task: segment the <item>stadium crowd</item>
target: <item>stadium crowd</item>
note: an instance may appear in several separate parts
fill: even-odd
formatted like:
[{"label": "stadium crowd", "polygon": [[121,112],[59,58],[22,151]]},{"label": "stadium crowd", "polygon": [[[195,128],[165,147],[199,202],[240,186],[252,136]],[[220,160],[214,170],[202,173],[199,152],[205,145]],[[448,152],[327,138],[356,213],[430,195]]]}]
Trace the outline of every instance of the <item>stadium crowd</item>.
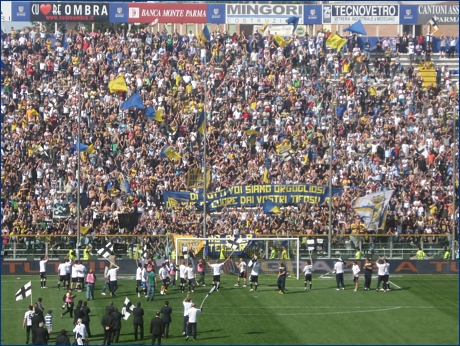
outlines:
[{"label": "stadium crowd", "polygon": [[[203,160],[202,137],[197,128],[199,114],[204,110],[207,117],[207,166],[212,170],[208,193],[234,185],[264,184],[264,166],[268,156],[270,184],[329,184],[329,164],[332,160],[332,186],[344,189],[342,196],[333,196],[334,243],[342,235],[365,231],[350,206],[355,197],[394,188],[384,233],[432,233],[434,242],[451,232],[454,212],[453,193],[453,154],[459,142],[453,135],[453,113],[458,118],[458,91],[450,81],[448,68],[443,68],[439,84],[423,88],[421,78],[415,71],[415,62],[405,69],[401,67],[400,54],[408,54],[421,43],[420,59],[431,61],[431,49],[426,42],[410,35],[402,37],[396,53],[385,37],[372,48],[368,42],[361,51],[353,35],[339,53],[324,46],[329,33],[294,38],[284,49],[273,39],[273,31],[257,32],[251,37],[244,33],[211,32],[211,41],[200,42],[200,33],[182,35],[148,29],[128,33],[122,27],[115,32],[58,31],[49,35],[36,29],[3,33],[2,60],[2,229],[5,243],[12,240],[34,243],[35,239],[21,239],[21,235],[70,235],[76,232],[77,156],[76,145],[79,111],[81,118],[81,142],[95,149],[81,155],[81,186],[86,205],[81,214],[82,226],[89,227],[85,242],[92,243],[102,235],[129,231],[119,229],[117,214],[133,212],[143,213],[133,234],[201,234],[203,216],[192,207],[164,208],[163,191],[188,191],[186,173],[192,168],[201,168]],[[322,234],[328,231],[328,205],[300,205],[284,208],[281,215],[266,215],[261,208],[224,208],[218,213],[208,213],[206,221],[209,234],[235,233],[282,234]],[[139,109],[121,110],[120,104],[135,92],[139,92],[146,108],[150,105],[163,112],[163,121],[152,120]],[[53,204],[70,202],[70,217],[52,222]],[[110,93],[107,85],[122,73],[129,91]],[[166,144],[181,155],[181,160],[162,158],[158,155]],[[450,42],[458,38],[444,38],[444,51],[449,51]],[[289,148],[288,155],[279,153],[279,144]],[[254,136],[248,135],[249,129],[259,133]],[[377,54],[373,60],[370,53],[375,50]]]}]

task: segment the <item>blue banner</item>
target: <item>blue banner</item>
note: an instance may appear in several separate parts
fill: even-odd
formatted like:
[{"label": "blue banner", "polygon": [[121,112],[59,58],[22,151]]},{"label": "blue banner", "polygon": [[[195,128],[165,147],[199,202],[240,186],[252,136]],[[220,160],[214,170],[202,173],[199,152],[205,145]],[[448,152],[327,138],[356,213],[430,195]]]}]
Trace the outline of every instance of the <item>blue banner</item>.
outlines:
[{"label": "blue banner", "polygon": [[417,25],[418,23],[418,5],[402,5],[401,3],[400,8],[400,20],[399,22],[402,26],[403,24],[408,25]]},{"label": "blue banner", "polygon": [[129,12],[128,3],[110,3],[109,8],[109,21],[112,23],[128,23],[128,16]]},{"label": "blue banner", "polygon": [[322,24],[322,5],[305,5],[304,8],[304,24],[308,25],[313,24]]},{"label": "blue banner", "polygon": [[207,23],[222,24],[224,24],[226,20],[226,5],[224,4],[208,4],[207,7]]},{"label": "blue banner", "polygon": [[[288,206],[302,204],[312,204],[323,203],[328,200],[329,192],[329,187],[305,184],[299,184],[295,185],[239,185],[211,193],[206,194],[207,211],[215,211],[219,210],[225,206],[232,207],[242,207],[240,206],[253,207],[262,206],[267,199],[271,200],[279,206]],[[176,208],[181,206],[187,208],[195,207],[201,211],[203,203],[203,193],[164,191],[163,196],[166,208]],[[332,196],[342,196],[342,190],[333,187]]]},{"label": "blue banner", "polygon": [[12,17],[11,15],[12,21],[23,21],[27,22],[30,21],[30,2],[18,2],[12,1]]}]

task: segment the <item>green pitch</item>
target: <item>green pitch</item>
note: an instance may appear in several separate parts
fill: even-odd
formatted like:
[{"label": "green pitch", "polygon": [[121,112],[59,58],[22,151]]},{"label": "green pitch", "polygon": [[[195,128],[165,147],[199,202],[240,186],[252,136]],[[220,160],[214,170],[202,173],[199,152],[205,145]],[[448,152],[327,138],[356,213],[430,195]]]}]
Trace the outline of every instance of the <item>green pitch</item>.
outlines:
[{"label": "green pitch", "polygon": [[[393,289],[389,292],[375,292],[376,278],[372,282],[373,291],[362,291],[363,280],[360,280],[360,290],[354,293],[351,279],[346,279],[347,290],[335,291],[335,279],[321,279],[316,275],[313,280],[313,290],[304,292],[303,280],[287,279],[287,292],[283,295],[278,294],[275,276],[261,276],[258,292],[249,292],[249,288],[235,287],[236,276],[222,275],[222,289],[209,296],[204,305],[204,310],[198,317],[198,340],[194,342],[182,336],[183,311],[182,302],[185,296],[178,289],[170,286],[167,296],[161,296],[157,288],[154,302],[147,302],[144,297],[137,298],[134,280],[119,280],[119,288],[113,304],[121,310],[126,295],[134,305],[140,300],[145,310],[145,340],[136,342],[140,344],[150,343],[149,325],[154,313],[162,307],[166,299],[170,301],[173,313],[169,339],[163,340],[163,344],[371,344],[459,344],[458,275],[406,275],[389,279],[395,284],[401,286],[402,290]],[[27,281],[32,281],[34,304],[40,296],[46,308],[53,311],[53,332],[49,344],[54,344],[57,335],[62,328],[66,329],[72,342],[72,320],[68,314],[61,319],[63,289],[57,292],[57,276],[48,276],[47,289],[41,289],[38,276],[4,277],[2,279],[2,344],[25,344],[25,332],[22,328],[22,320],[30,302],[30,296],[16,303],[15,294]],[[96,300],[87,303],[92,310],[90,324],[93,335],[90,344],[102,344],[103,331],[100,321],[108,304],[112,299],[110,295],[101,296],[102,281],[96,283]],[[120,344],[134,344],[132,317],[127,321],[123,321]],[[191,298],[199,306],[211,287],[209,274],[206,287],[198,287]],[[77,299],[85,299],[85,293],[77,293]]]}]

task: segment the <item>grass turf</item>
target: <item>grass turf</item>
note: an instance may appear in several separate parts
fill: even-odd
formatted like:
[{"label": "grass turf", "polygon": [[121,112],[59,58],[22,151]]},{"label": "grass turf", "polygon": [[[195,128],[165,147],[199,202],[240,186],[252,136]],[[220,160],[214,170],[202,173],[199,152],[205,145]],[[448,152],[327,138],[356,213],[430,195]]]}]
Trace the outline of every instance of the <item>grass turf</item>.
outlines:
[{"label": "grass turf", "polygon": [[[221,289],[209,296],[204,305],[204,310],[198,317],[198,341],[186,341],[182,335],[183,311],[182,302],[185,296],[178,289],[170,286],[167,296],[161,296],[157,288],[154,302],[147,302],[144,297],[137,298],[134,280],[120,280],[116,298],[101,295],[102,281],[96,282],[95,301],[89,301],[92,337],[90,344],[102,344],[103,331],[100,321],[110,300],[121,310],[126,295],[134,305],[140,300],[144,309],[145,341],[134,342],[132,317],[127,321],[122,321],[120,344],[150,343],[149,324],[156,311],[162,307],[167,298],[173,310],[169,339],[163,339],[163,344],[341,344],[459,344],[459,334],[458,275],[406,275],[390,279],[403,289],[375,293],[376,279],[372,282],[373,291],[362,291],[362,285],[364,280],[360,279],[360,290],[354,293],[352,279],[346,279],[346,290],[335,291],[335,279],[313,278],[313,290],[304,292],[303,280],[287,279],[285,295],[278,294],[275,276],[265,275],[260,277],[258,292],[249,292],[249,288],[235,287],[237,276],[223,275]],[[27,281],[32,281],[34,304],[40,296],[47,309],[53,309],[53,332],[49,344],[54,344],[59,331],[65,327],[72,342],[73,319],[67,315],[60,319],[62,300],[65,290],[57,291],[57,276],[48,276],[47,289],[41,289],[38,276],[2,276],[2,344],[25,344],[25,332],[22,328],[22,320],[30,302],[30,298],[15,302],[15,294]],[[197,287],[191,299],[199,306],[211,287],[209,274],[206,287]],[[77,293],[76,301],[85,298],[85,292]]]}]

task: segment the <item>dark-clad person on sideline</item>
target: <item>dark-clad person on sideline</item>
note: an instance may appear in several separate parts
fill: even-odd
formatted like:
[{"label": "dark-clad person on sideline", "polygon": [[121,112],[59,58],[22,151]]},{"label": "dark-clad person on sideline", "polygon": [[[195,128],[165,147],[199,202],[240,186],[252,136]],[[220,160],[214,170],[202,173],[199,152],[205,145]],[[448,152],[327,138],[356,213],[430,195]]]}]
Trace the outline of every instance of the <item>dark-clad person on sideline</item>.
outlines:
[{"label": "dark-clad person on sideline", "polygon": [[115,322],[114,323],[112,339],[112,342],[114,342],[118,343],[119,341],[119,337],[122,325],[122,321],[123,314],[118,311],[118,308],[115,307],[114,310],[115,311],[110,314],[114,317]]},{"label": "dark-clad person on sideline", "polygon": [[39,326],[35,331],[36,337],[34,345],[47,345],[49,337],[49,334],[47,328],[44,328],[43,325],[44,325],[42,321],[41,323],[40,321]]},{"label": "dark-clad person on sideline", "polygon": [[171,316],[172,312],[172,308],[169,305],[169,301],[165,301],[165,305],[161,308],[162,319],[164,326],[164,337],[167,338],[168,338],[169,334],[169,326],[172,321]]},{"label": "dark-clad person on sideline", "polygon": [[102,319],[101,323],[104,329],[104,337],[103,344],[110,345],[111,343],[113,330],[115,321],[113,316],[111,314],[110,310],[106,310],[106,314]]},{"label": "dark-clad person on sideline", "polygon": [[158,345],[161,345],[161,339],[163,335],[164,337],[164,323],[162,319],[160,317],[160,311],[157,311],[155,317],[151,319],[150,328],[150,333],[152,336],[152,340],[151,344],[154,345],[156,340],[158,340]]},{"label": "dark-clad person on sideline", "polygon": [[140,329],[140,339],[143,340],[144,336],[144,323],[143,318],[144,314],[144,310],[141,306],[141,302],[138,302],[136,306],[133,310],[133,320],[134,334],[135,340],[138,340],[138,329]]},{"label": "dark-clad person on sideline", "polygon": [[64,329],[62,329],[59,336],[57,337],[55,345],[71,345],[71,343],[69,338],[67,335],[67,331]]}]

